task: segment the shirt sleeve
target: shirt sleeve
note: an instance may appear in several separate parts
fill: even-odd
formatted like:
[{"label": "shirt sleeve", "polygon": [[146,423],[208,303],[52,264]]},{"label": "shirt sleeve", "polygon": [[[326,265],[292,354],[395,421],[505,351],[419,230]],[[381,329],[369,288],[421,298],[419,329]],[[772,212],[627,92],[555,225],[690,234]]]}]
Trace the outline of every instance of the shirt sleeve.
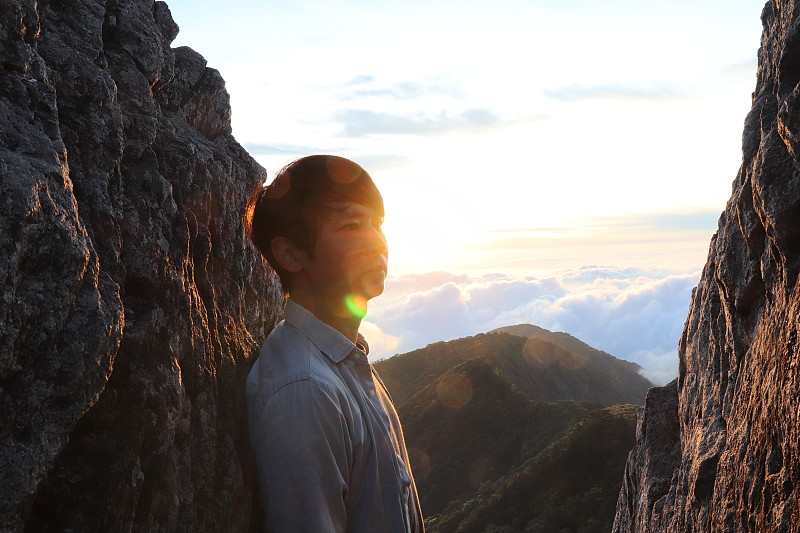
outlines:
[{"label": "shirt sleeve", "polygon": [[275,533],[338,533],[347,530],[346,499],[352,450],[345,416],[335,394],[320,384],[307,380],[300,380],[287,385],[270,397],[259,419],[253,428],[252,446],[257,467],[260,496],[266,530]]}]

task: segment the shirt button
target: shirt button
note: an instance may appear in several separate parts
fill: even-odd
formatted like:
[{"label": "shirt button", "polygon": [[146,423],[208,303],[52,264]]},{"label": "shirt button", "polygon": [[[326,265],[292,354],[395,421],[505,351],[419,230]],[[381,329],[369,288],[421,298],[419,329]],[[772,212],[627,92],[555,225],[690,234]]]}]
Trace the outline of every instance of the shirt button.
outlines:
[{"label": "shirt button", "polygon": [[369,395],[372,397],[375,397],[376,393],[376,391],[372,389],[369,391]]}]

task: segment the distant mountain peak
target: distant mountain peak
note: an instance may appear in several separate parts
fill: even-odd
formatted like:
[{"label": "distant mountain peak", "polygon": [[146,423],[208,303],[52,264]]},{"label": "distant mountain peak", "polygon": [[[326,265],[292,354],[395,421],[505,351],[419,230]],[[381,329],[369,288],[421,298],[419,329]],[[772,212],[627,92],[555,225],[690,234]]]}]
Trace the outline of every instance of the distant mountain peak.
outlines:
[{"label": "distant mountain peak", "polygon": [[610,357],[630,366],[638,372],[644,369],[637,363],[618,358],[607,352],[595,348],[572,335],[565,332],[553,332],[544,328],[531,324],[526,323],[516,325],[501,327],[490,331],[489,333],[504,333],[529,338],[540,338],[562,347],[570,351],[577,350],[584,351],[588,354],[601,354],[605,356]]},{"label": "distant mountain peak", "polygon": [[[432,517],[431,531],[484,531],[506,509],[513,509],[513,515],[503,518],[522,526],[533,516],[545,513],[524,508],[528,499],[548,502],[551,517],[539,520],[546,531],[560,522],[555,517],[574,499],[583,512],[569,511],[570,516],[588,515],[595,526],[611,524],[613,508],[627,451],[635,436],[635,405],[610,409],[613,404],[641,404],[651,383],[641,376],[635,367],[563,333],[553,333],[529,323],[431,345],[374,364],[392,395],[405,428],[411,459],[426,516]],[[571,481],[561,484],[559,501],[550,501],[551,488],[540,480],[554,478],[549,472],[555,469],[565,471],[571,466]],[[538,488],[519,495],[514,487],[527,479]],[[590,450],[595,472],[591,473],[577,457],[587,458],[585,451]],[[486,503],[498,499],[500,506]]]},{"label": "distant mountain peak", "polygon": [[489,333],[438,343],[376,363],[378,369],[397,402],[402,404],[441,376],[455,371],[459,365],[471,360],[481,360],[520,391],[529,399],[541,401],[573,400],[598,402],[604,405],[619,403],[642,404],[647,390],[654,385],[639,373],[640,366],[619,359],[564,333],[554,333],[534,325],[524,324],[495,330]]},{"label": "distant mountain peak", "polygon": [[525,337],[536,336],[544,334],[552,334],[553,332],[541,327],[527,323],[519,324],[497,328],[490,331],[487,333],[496,333],[500,332]]}]

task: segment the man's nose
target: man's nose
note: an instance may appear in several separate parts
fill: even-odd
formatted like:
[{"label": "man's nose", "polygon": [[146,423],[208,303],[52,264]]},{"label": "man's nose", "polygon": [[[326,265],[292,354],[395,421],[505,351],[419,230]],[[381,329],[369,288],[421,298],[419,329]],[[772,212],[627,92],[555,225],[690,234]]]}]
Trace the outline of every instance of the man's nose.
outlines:
[{"label": "man's nose", "polygon": [[388,243],[385,235],[380,227],[371,226],[369,234],[371,247],[379,254],[388,254]]}]

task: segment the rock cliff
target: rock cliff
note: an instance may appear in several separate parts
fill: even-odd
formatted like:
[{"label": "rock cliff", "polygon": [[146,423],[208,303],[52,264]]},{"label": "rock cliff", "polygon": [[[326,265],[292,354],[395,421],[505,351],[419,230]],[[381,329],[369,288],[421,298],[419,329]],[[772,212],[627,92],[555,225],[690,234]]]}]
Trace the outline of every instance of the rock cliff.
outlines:
[{"label": "rock cliff", "polygon": [[193,49],[169,47],[178,30],[165,3],[151,0],[3,0],[0,15],[0,379],[0,531],[246,531],[251,525],[253,478],[247,444],[242,385],[254,349],[277,318],[280,291],[242,235],[241,209],[246,196],[264,177],[263,169],[231,137],[230,108],[223,80]]},{"label": "rock cliff", "polygon": [[763,31],[753,106],[745,121],[743,137],[743,162],[710,248],[709,257],[693,299],[679,349],[679,377],[670,386],[651,390],[637,428],[637,443],[628,460],[623,487],[619,497],[614,531],[677,531],[800,532],[800,344],[800,286],[796,283],[800,266],[800,44],[800,1],[770,0],[762,12]]}]

